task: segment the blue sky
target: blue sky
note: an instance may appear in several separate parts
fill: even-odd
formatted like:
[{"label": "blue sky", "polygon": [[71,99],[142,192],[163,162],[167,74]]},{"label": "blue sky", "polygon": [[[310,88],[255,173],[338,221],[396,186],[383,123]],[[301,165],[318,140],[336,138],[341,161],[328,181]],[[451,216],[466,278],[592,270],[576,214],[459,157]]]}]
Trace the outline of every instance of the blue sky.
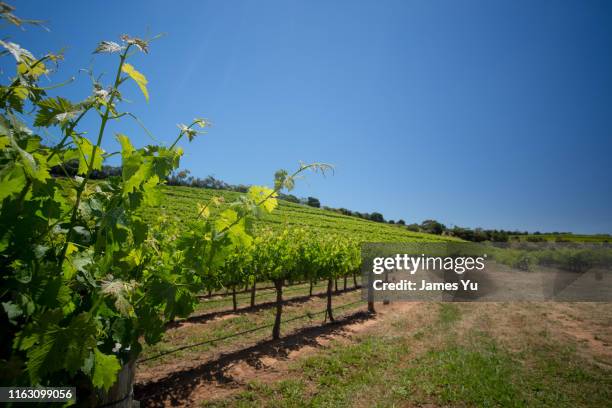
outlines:
[{"label": "blue sky", "polygon": [[[123,95],[134,102],[123,107],[136,114],[159,140],[172,141],[177,124],[201,115],[215,123],[208,134],[187,146],[181,166],[202,177],[212,174],[230,183],[270,184],[275,169],[294,169],[300,160],[330,162],[337,168],[334,176],[323,178],[314,174],[299,182],[295,195],[317,197],[326,205],[367,212],[380,211],[388,218],[413,222],[432,217],[450,225],[547,231],[612,232],[612,2],[602,1],[231,1],[199,1],[13,2],[20,17],[45,19],[51,31],[6,29],[3,35],[38,54],[65,48],[65,59],[52,82],[78,76],[75,82],[60,92],[75,100],[86,97],[91,88],[89,79],[78,70],[92,66],[110,82],[113,71],[114,57],[91,54],[99,40],[117,40],[120,33],[143,36],[165,33],[164,37],[152,44],[150,55],[134,57],[132,64],[149,78],[150,104],[146,104],[135,85],[126,83]],[[135,123],[123,119],[108,130],[105,149],[116,150],[112,135],[119,131],[128,134],[140,145],[151,141]],[[14,73],[4,60],[3,84]],[[96,117],[88,118],[83,130],[96,129]]]}]

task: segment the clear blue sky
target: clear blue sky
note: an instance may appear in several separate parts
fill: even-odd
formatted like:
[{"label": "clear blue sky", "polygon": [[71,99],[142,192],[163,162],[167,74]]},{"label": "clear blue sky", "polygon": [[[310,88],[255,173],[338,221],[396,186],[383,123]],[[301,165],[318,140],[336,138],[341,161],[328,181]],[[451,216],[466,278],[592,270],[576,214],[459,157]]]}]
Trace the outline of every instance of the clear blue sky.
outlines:
[{"label": "clear blue sky", "polygon": [[[299,161],[326,161],[336,166],[336,175],[324,179],[313,174],[298,184],[297,196],[315,195],[326,205],[368,212],[381,211],[386,218],[414,222],[429,218],[461,226],[551,231],[612,232],[612,1],[420,1],[180,1],[104,1],[16,1],[17,16],[46,19],[51,33],[34,28],[5,30],[3,35],[37,53],[65,48],[66,60],[53,80],[65,79],[93,63],[98,73],[105,72],[110,82],[112,57],[91,54],[99,40],[116,40],[123,33],[139,36],[164,32],[168,35],[151,45],[151,55],[134,57],[133,65],[148,76],[151,101],[147,105],[135,85],[127,84],[124,92],[134,103],[125,108],[137,114],[157,138],[170,142],[176,132],[176,124],[202,115],[215,123],[209,134],[188,146],[182,165],[198,176],[214,175],[230,183],[269,183],[276,168],[294,169]],[[136,125],[124,119],[109,130],[126,132],[142,145],[150,141]],[[90,82],[84,75],[63,92],[75,100],[89,92]],[[115,150],[110,133],[105,148]],[[4,84],[12,68],[2,72]],[[94,118],[85,124],[93,128]]]}]

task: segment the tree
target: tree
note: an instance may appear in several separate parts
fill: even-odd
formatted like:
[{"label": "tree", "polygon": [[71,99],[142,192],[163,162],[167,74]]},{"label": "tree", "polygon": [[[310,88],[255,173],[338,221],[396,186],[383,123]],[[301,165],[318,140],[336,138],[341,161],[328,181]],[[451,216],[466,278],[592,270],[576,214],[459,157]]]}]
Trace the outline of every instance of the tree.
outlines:
[{"label": "tree", "polygon": [[369,218],[371,221],[380,222],[385,222],[384,218],[382,214],[377,212],[374,212],[370,214]]},{"label": "tree", "polygon": [[317,198],[313,197],[308,197],[307,200],[307,205],[312,207],[319,208],[321,207],[320,201]]},{"label": "tree", "polygon": [[432,234],[440,235],[446,230],[446,226],[443,224],[435,220],[429,219],[430,220],[426,220],[421,223],[421,229],[425,232]]},{"label": "tree", "polygon": [[280,194],[279,197],[282,200],[294,203],[299,203],[300,201],[295,195],[289,194]]}]

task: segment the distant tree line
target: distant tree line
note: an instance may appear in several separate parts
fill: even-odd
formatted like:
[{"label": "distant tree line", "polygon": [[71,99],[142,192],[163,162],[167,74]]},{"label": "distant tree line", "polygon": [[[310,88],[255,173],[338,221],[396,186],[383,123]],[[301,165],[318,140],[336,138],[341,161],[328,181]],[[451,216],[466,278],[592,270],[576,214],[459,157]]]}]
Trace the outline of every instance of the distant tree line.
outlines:
[{"label": "distant tree line", "polygon": [[[354,211],[344,208],[335,208],[324,206],[323,209],[336,212],[348,216],[350,216],[381,223],[387,222],[381,213],[377,212],[367,213],[363,212]],[[405,226],[405,221],[401,220],[397,222]],[[393,224],[396,223],[392,220],[389,221],[389,223]]]},{"label": "distant tree line", "polygon": [[[50,173],[52,176],[59,177],[67,177],[65,176],[73,177],[77,175],[78,173],[79,164],[78,160],[72,160],[64,163],[63,167],[57,166],[51,168]],[[103,165],[100,170],[92,170],[90,178],[93,179],[105,179],[109,177],[116,176],[121,176],[122,172],[122,168],[117,166]]]},{"label": "distant tree line", "polygon": [[211,189],[222,190],[226,190],[244,193],[247,192],[250,186],[241,184],[233,185],[225,182],[210,175],[205,178],[202,178],[191,176],[189,170],[182,170],[177,172],[173,172],[167,179],[167,185],[174,186],[182,186]]}]

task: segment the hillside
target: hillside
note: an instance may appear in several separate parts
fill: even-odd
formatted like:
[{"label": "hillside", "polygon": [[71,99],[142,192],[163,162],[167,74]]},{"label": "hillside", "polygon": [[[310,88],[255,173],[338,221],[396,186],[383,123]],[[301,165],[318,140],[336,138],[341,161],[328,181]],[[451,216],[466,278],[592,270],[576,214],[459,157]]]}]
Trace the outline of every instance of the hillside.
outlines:
[{"label": "hillside", "polygon": [[[362,242],[395,242],[418,241],[447,241],[453,238],[429,234],[409,231],[401,226],[375,222],[343,215],[335,212],[279,200],[279,205],[275,211],[256,221],[256,226],[269,226],[275,229],[287,226],[314,228],[325,232],[346,235],[350,236]],[[204,203],[214,196],[223,196],[227,202],[236,199],[241,193],[228,191],[178,186],[161,186],[164,196],[160,207],[149,210],[149,216],[166,214],[184,220],[196,214],[198,203]]]}]

